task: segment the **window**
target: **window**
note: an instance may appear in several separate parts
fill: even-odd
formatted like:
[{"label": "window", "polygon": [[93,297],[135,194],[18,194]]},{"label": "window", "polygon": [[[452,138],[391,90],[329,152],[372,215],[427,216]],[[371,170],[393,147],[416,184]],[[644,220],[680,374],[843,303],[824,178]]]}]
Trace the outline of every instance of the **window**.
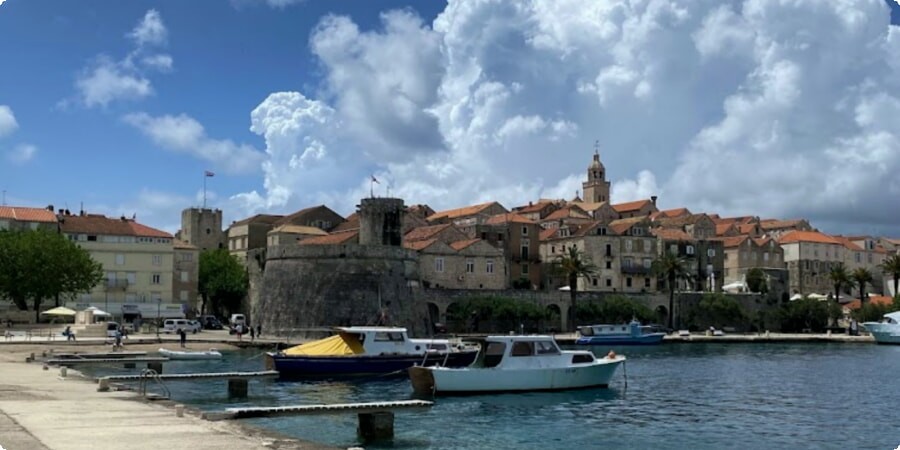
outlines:
[{"label": "window", "polygon": [[642,250],[645,252],[651,252],[652,250],[652,245],[650,241],[648,240],[642,240]]},{"label": "window", "polygon": [[555,246],[551,246],[551,253],[555,253]]},{"label": "window", "polygon": [[707,254],[709,258],[715,257],[716,254],[715,249],[710,248],[710,249],[707,250]]},{"label": "window", "polygon": [[611,248],[611,244],[606,244],[605,247],[605,256],[610,257],[608,256],[612,256]]},{"label": "window", "polygon": [[528,236],[528,227],[526,226],[522,226],[522,236]]},{"label": "window", "polygon": [[537,355],[545,355],[550,354],[554,355],[556,354],[560,354],[558,347],[551,341],[535,341]]},{"label": "window", "polygon": [[480,235],[482,240],[487,240],[487,233],[482,231]]},{"label": "window", "polygon": [[600,235],[607,235],[607,229],[604,227],[599,227],[597,230],[597,234]]},{"label": "window", "polygon": [[487,260],[486,265],[486,273],[494,273],[494,261],[492,260]]},{"label": "window", "polygon": [[689,255],[693,255],[695,254],[694,249],[695,248],[691,245],[687,245],[686,248],[686,254]]},{"label": "window", "polygon": [[466,260],[466,273],[474,273],[475,269],[475,265],[473,260]]},{"label": "window", "polygon": [[597,286],[598,284],[598,280],[596,278],[592,278],[592,284],[593,286]]},{"label": "window", "polygon": [[678,253],[678,248],[677,244],[673,244],[671,245],[669,250],[671,254],[673,254],[677,255]]},{"label": "window", "polygon": [[436,258],[435,259],[434,264],[434,268],[435,272],[439,272],[439,273],[444,271],[444,258],[440,257]]},{"label": "window", "polygon": [[376,332],[375,334],[374,341],[381,341],[400,342],[404,342],[403,333],[399,332]]},{"label": "window", "polygon": [[623,268],[628,268],[632,267],[633,263],[633,262],[632,258],[628,257],[624,258],[623,259],[622,264]]},{"label": "window", "polygon": [[151,284],[161,284],[161,274],[156,273],[151,275]]},{"label": "window", "polygon": [[606,288],[607,287],[611,287],[611,281],[613,281],[609,278],[608,277],[605,281]]},{"label": "window", "polygon": [[625,241],[625,250],[629,252],[632,251],[633,245],[633,244],[632,240],[629,239]]},{"label": "window", "polygon": [[136,276],[135,272],[127,272],[126,275],[126,277],[128,284],[135,284],[136,282]]},{"label": "window", "polygon": [[643,228],[637,227],[636,227],[632,229],[632,234],[635,236],[642,236],[644,235],[644,231]]},{"label": "window", "polygon": [[155,266],[161,266],[162,264],[162,255],[152,255],[152,264]]},{"label": "window", "polygon": [[606,261],[605,266],[606,269],[611,269],[612,267],[612,262],[610,261]]},{"label": "window", "polygon": [[645,278],[644,281],[644,287],[646,288],[650,288],[651,286],[651,279],[649,278]]},{"label": "window", "polygon": [[861,263],[861,254],[857,252],[856,254],[855,252],[855,259],[857,263]]},{"label": "window", "polygon": [[98,240],[96,235],[88,235],[87,237],[87,241],[96,241]]},{"label": "window", "polygon": [[503,242],[503,235],[502,233],[498,233],[497,236],[497,241],[499,242]]},{"label": "window", "polygon": [[647,269],[650,269],[652,266],[652,260],[648,258],[644,258],[643,261],[643,267]]},{"label": "window", "polygon": [[125,255],[123,254],[116,254],[115,257],[115,265],[124,265],[125,263]]},{"label": "window", "polygon": [[529,267],[527,263],[521,265],[521,274],[523,275],[527,275],[529,272]]},{"label": "window", "polygon": [[867,256],[867,262],[870,264],[874,263],[873,262],[873,256],[870,252]]},{"label": "window", "polygon": [[193,254],[191,253],[182,253],[181,258],[182,261],[185,262],[192,262],[193,260]]},{"label": "window", "polygon": [[530,240],[528,239],[522,239],[521,246],[521,256],[524,260],[529,258],[529,254]]},{"label": "window", "polygon": [[189,280],[189,273],[186,271],[182,271],[181,270],[180,275],[181,282],[188,282]]},{"label": "window", "polygon": [[181,289],[179,299],[180,297],[180,301],[184,302],[188,301],[188,291],[186,290],[182,290]]},{"label": "window", "polygon": [[766,262],[770,261],[769,260],[769,254],[768,252],[764,252],[763,256],[763,260]]},{"label": "window", "polygon": [[128,303],[135,303],[137,300],[137,294],[133,293],[126,293],[125,297],[125,301]]},{"label": "window", "polygon": [[511,351],[511,356],[515,357],[530,356],[534,355],[534,343],[532,342],[518,341],[513,343]]},{"label": "window", "polygon": [[632,279],[631,277],[627,277],[626,280],[626,287],[632,287]]}]

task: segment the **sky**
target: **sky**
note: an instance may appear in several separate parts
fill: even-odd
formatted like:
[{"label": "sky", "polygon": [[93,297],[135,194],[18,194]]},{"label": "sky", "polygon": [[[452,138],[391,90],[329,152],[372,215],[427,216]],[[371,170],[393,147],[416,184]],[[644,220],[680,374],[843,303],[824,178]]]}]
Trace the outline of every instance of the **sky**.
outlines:
[{"label": "sky", "polygon": [[660,208],[686,207],[694,212],[806,219],[825,232],[900,236],[900,5],[897,0],[565,0],[516,2],[477,0],[459,2],[268,0],[7,0],[0,3],[0,185],[6,205],[58,207],[130,218],[172,232],[178,229],[181,209],[202,204],[205,181],[207,205],[223,209],[226,224],[257,213],[286,213],[324,203],[346,216],[365,195],[395,196],[439,210],[496,200],[509,208],[542,198],[572,198],[580,191],[592,153],[598,148],[617,203],[658,195]]}]

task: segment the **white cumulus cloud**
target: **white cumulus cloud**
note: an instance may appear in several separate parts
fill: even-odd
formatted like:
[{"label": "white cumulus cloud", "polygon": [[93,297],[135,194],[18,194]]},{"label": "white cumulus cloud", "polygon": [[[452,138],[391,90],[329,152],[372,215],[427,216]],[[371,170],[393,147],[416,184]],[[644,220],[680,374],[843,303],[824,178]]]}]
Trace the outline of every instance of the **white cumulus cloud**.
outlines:
[{"label": "white cumulus cloud", "polygon": [[19,126],[12,109],[6,105],[0,105],[0,138],[12,134]]},{"label": "white cumulus cloud", "polygon": [[259,170],[263,154],[251,146],[243,144],[238,144],[230,140],[219,140],[208,137],[202,124],[191,117],[183,114],[177,116],[167,115],[154,117],[142,112],[125,115],[123,121],[135,127],[152,140],[156,144],[171,151],[188,154],[200,159],[208,161],[221,170],[231,173],[252,173]]},{"label": "white cumulus cloud", "polygon": [[900,212],[890,207],[900,187],[900,134],[895,119],[900,98],[900,31],[889,23],[889,6],[882,0],[820,2],[804,0],[614,0],[587,3],[579,0],[508,2],[487,0],[451,1],[431,25],[408,11],[383,12],[380,27],[364,31],[347,16],[325,16],[308,41],[323,70],[322,86],[314,93],[274,93],[252,113],[253,130],[266,138],[265,191],[238,196],[258,208],[292,208],[331,198],[345,212],[368,192],[368,175],[375,173],[389,182],[393,194],[440,209],[492,199],[513,207],[542,196],[574,197],[598,139],[615,203],[658,194],[661,207],[686,207],[696,211],[786,217],[801,216],[842,227],[900,223]]},{"label": "white cumulus cloud", "polygon": [[38,151],[36,146],[29,144],[19,144],[9,151],[7,155],[9,160],[14,164],[21,165],[31,161],[36,155]]},{"label": "white cumulus cloud", "polygon": [[139,47],[147,45],[163,45],[167,42],[168,31],[163,22],[161,16],[158,11],[152,9],[147,11],[142,19],[127,36],[134,41]]}]

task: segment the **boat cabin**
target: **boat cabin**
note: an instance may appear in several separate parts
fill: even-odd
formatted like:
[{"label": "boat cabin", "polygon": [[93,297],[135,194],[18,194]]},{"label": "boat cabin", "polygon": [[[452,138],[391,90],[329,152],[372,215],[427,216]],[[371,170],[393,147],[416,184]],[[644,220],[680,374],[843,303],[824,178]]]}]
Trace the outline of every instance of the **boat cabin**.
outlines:
[{"label": "boat cabin", "polygon": [[590,352],[582,351],[561,351],[554,339],[549,336],[488,336],[481,345],[483,349],[473,366],[487,368],[514,369],[547,367],[548,368],[563,365],[594,362],[595,358]]},{"label": "boat cabin", "polygon": [[653,326],[643,326],[636,320],[626,324],[615,325],[605,324],[585,326],[578,327],[578,331],[580,335],[586,337],[601,336],[605,337],[614,336],[621,336],[636,337],[654,332]]},{"label": "boat cabin", "polygon": [[334,329],[340,337],[352,347],[360,347],[362,351],[354,353],[370,355],[405,354],[422,355],[428,352],[447,352],[451,350],[451,346],[448,340],[434,339],[412,339],[408,337],[407,329],[399,327],[338,327]]}]

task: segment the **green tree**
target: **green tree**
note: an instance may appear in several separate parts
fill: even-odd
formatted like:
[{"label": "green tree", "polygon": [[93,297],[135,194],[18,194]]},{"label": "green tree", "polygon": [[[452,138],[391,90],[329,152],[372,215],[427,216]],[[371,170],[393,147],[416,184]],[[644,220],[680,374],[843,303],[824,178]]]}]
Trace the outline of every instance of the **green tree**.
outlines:
[{"label": "green tree", "polygon": [[840,262],[832,266],[828,276],[834,287],[834,298],[835,302],[839,301],[842,286],[849,285],[852,283],[849,272],[848,273],[844,264]]},{"label": "green tree", "polygon": [[650,322],[655,319],[655,314],[645,305],[631,298],[621,295],[614,295],[603,298],[600,302],[590,302],[579,304],[578,309],[576,313],[579,320],[597,323],[615,324],[628,322],[633,319],[637,319],[643,323]]},{"label": "green tree", "polygon": [[208,302],[212,312],[222,316],[223,312],[234,313],[239,311],[241,301],[246,295],[248,287],[248,278],[245,270],[238,260],[225,249],[215,249],[202,252],[200,256],[199,267],[199,291],[202,299],[201,312],[206,312]]},{"label": "green tree", "polygon": [[668,326],[670,329],[674,327],[673,322],[674,295],[675,293],[677,280],[687,278],[688,275],[685,266],[684,260],[669,251],[666,251],[652,262],[652,272],[659,278],[665,279],[669,293]]},{"label": "green tree", "polygon": [[866,298],[866,291],[865,293],[866,284],[872,282],[873,278],[872,274],[868,269],[860,267],[854,270],[851,275],[852,280],[856,283],[859,289],[859,294],[861,302],[861,306],[865,304]]},{"label": "green tree", "polygon": [[759,268],[752,268],[747,272],[746,279],[746,283],[750,292],[757,293],[764,292],[762,291],[767,290],[765,273]]},{"label": "green tree", "polygon": [[880,265],[880,267],[884,274],[891,275],[893,282],[893,291],[895,296],[900,295],[898,292],[898,284],[900,284],[900,254],[894,254],[883,261]]},{"label": "green tree", "polygon": [[799,332],[807,330],[814,331],[823,331],[827,326],[830,318],[839,313],[840,306],[833,302],[825,302],[808,298],[804,298],[798,300],[792,301],[784,305],[774,313],[780,329],[786,332]]},{"label": "green tree", "polygon": [[577,279],[584,277],[588,277],[596,273],[597,269],[587,256],[574,245],[566,249],[566,252],[559,256],[554,263],[554,271],[566,278],[570,291],[570,302],[572,323],[570,327],[573,331],[577,328]]},{"label": "green tree", "polygon": [[57,299],[61,296],[67,296],[89,291],[103,279],[102,266],[91,258],[90,254],[60,234],[42,230],[35,231],[12,231],[0,232],[0,297],[9,297],[20,310],[27,310],[31,299],[37,321],[40,316],[40,308],[43,300],[51,298]]},{"label": "green tree", "polygon": [[724,326],[742,326],[747,322],[748,317],[739,302],[732,298],[720,293],[704,294],[698,305],[691,310],[689,317],[692,324],[698,328],[703,329],[712,326],[720,328]]}]

